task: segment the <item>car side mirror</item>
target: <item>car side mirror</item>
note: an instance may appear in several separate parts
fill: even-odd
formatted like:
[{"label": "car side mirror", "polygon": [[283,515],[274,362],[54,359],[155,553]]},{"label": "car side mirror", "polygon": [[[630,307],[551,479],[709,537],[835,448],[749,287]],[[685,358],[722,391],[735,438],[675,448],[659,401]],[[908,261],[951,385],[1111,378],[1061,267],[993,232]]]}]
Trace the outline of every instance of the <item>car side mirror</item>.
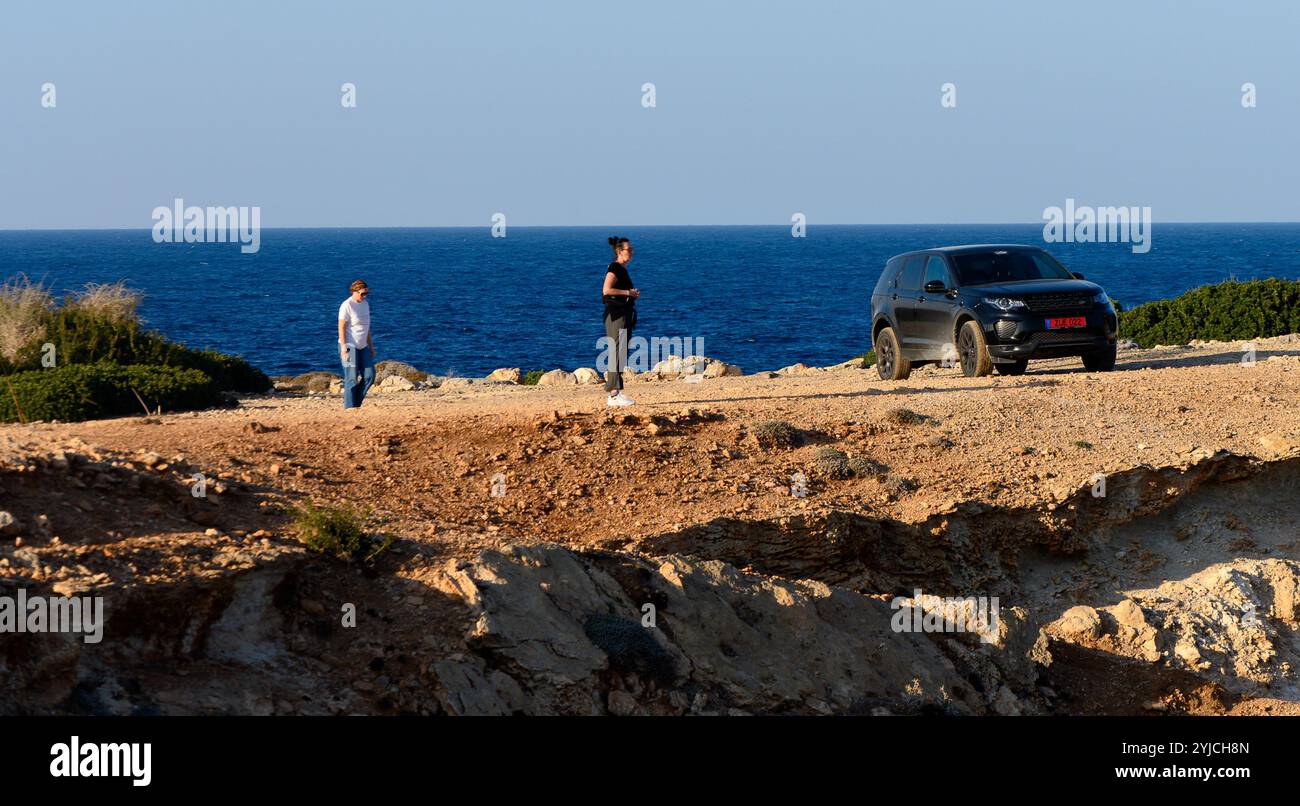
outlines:
[{"label": "car side mirror", "polygon": [[924,291],[927,293],[943,293],[946,289],[946,284],[940,280],[932,280],[924,283]]},{"label": "car side mirror", "polygon": [[1083,274],[1078,272],[1071,272],[1074,278],[1080,280],[1084,280],[1085,278]]}]

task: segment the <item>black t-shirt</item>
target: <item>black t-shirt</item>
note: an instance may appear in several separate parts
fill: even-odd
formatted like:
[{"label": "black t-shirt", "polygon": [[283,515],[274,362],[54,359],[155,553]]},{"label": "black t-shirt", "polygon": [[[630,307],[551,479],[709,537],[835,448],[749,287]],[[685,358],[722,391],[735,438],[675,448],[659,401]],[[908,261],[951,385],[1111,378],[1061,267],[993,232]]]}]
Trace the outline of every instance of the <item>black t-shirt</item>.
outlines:
[{"label": "black t-shirt", "polygon": [[[615,273],[614,289],[623,290],[630,290],[634,288],[632,281],[625,265],[614,260],[607,268],[607,273]],[[602,298],[606,304],[620,307],[634,304],[634,300],[624,295],[607,295]]]}]

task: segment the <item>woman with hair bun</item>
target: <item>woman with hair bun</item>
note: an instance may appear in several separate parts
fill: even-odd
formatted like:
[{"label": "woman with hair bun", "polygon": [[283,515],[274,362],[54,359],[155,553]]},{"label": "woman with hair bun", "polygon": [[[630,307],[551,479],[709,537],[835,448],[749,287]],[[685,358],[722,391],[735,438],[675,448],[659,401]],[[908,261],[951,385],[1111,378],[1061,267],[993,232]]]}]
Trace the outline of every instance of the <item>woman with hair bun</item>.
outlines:
[{"label": "woman with hair bun", "polygon": [[611,341],[610,364],[606,372],[607,406],[630,406],[635,402],[623,394],[623,372],[626,368],[628,344],[636,319],[635,302],[640,292],[633,286],[627,267],[633,253],[630,241],[623,237],[609,237],[608,242],[613,250],[614,258],[607,268],[602,290],[605,332]]}]

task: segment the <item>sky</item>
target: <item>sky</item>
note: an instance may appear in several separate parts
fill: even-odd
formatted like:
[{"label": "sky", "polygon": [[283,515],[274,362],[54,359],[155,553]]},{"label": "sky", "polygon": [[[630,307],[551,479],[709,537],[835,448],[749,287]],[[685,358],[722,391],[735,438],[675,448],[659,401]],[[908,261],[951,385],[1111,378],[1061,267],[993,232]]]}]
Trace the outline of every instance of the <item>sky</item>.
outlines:
[{"label": "sky", "polygon": [[[513,225],[789,224],[795,212],[816,224],[979,223],[1036,222],[1050,205],[1151,206],[1154,221],[1297,221],[1300,174],[1300,4],[1289,2],[783,2],[288,2],[6,2],[0,12],[0,228],[150,228],[152,210],[182,197],[186,204],[260,206],[262,227],[490,226],[496,212]],[[341,85],[356,86],[356,108],[343,108]],[[1256,86],[1256,107],[1242,107],[1242,84]],[[956,86],[956,107],[941,106],[943,84]],[[44,83],[55,84],[55,108],[41,106]],[[645,83],[655,84],[655,106],[642,106]]]}]

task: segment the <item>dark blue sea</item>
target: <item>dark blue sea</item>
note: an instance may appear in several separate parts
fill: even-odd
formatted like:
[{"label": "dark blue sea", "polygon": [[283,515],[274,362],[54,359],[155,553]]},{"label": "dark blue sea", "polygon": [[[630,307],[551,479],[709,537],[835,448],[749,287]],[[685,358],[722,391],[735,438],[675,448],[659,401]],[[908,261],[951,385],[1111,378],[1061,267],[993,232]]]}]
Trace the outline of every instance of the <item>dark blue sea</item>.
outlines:
[{"label": "dark blue sea", "polygon": [[24,273],[60,292],[121,279],[145,293],[141,313],[148,325],[185,344],[240,354],[273,376],[318,369],[337,370],[336,314],[353,278],[368,281],[378,358],[402,360],[436,374],[481,375],[501,366],[542,369],[594,366],[603,329],[599,290],[611,254],[605,237],[615,234],[632,238],[636,253],[629,270],[640,290],[638,335],[704,339],[705,353],[740,365],[747,372],[778,368],[799,361],[818,366],[841,361],[867,350],[870,292],[888,256],[913,249],[950,244],[1005,242],[1043,245],[1072,270],[1100,283],[1127,307],[1232,278],[1300,278],[1300,224],[1155,224],[1149,253],[1133,254],[1129,244],[1042,244],[1042,225],[809,226],[805,238],[792,238],[789,226],[565,228],[510,227],[506,238],[492,238],[487,227],[423,229],[274,229],[262,231],[260,252],[242,255],[237,244],[154,244],[149,230],[73,231],[0,231],[0,277]]}]

